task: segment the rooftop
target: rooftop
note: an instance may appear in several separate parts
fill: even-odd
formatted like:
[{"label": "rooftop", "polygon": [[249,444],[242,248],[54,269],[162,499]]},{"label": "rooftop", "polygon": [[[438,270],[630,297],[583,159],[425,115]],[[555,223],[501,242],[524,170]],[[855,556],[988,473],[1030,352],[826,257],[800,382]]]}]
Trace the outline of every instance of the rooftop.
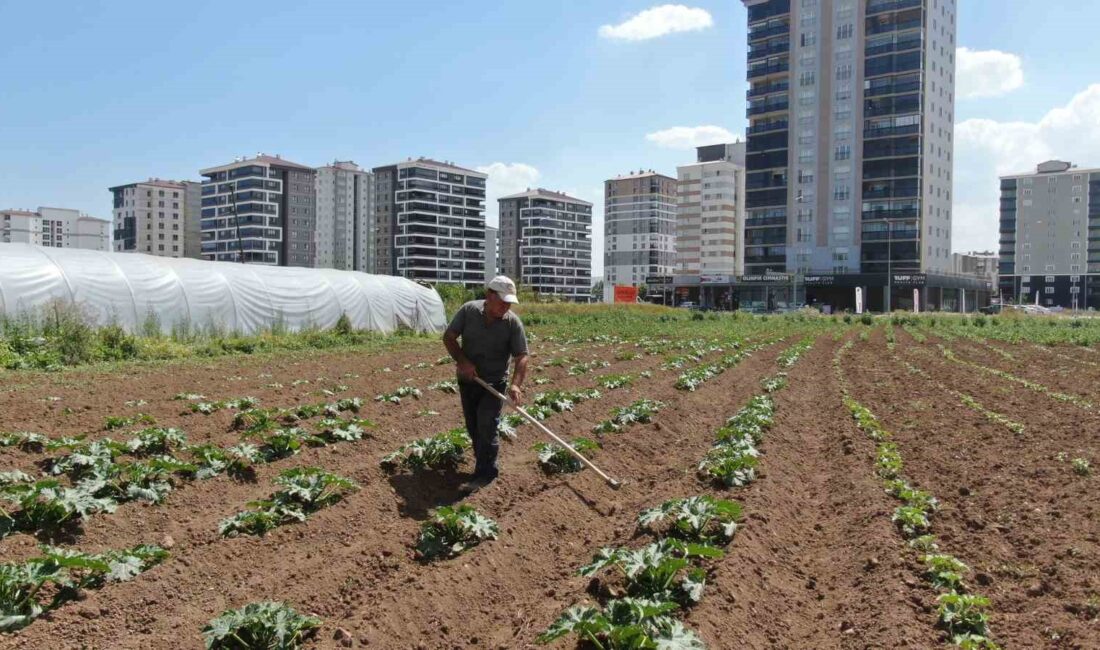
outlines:
[{"label": "rooftop", "polygon": [[1100,172],[1100,168],[1091,168],[1081,169],[1076,165],[1067,161],[1052,160],[1041,163],[1037,165],[1035,170],[1020,173],[1003,175],[999,178],[1006,179],[1049,174],[1066,173],[1096,173]]},{"label": "rooftop", "polygon": [[564,193],[547,190],[543,188],[537,188],[533,189],[529,188],[526,191],[502,197],[498,200],[516,199],[521,198],[544,198],[591,206],[591,203],[568,195]]},{"label": "rooftop", "polygon": [[652,170],[640,170],[637,172],[630,172],[624,175],[617,176],[613,179],[608,180],[622,180],[643,178],[653,176],[657,176],[669,179],[675,181],[676,179],[664,174],[659,173]]},{"label": "rooftop", "polygon": [[278,155],[271,156],[263,153],[259,153],[254,158],[240,157],[231,163],[200,170],[200,173],[204,175],[221,171],[226,171],[248,165],[255,164],[286,167],[303,170],[314,170],[311,167],[283,159]]},{"label": "rooftop", "polygon": [[131,187],[139,185],[143,185],[173,189],[186,189],[185,181],[177,181],[168,179],[150,178],[148,180],[125,184],[108,188],[110,192],[120,189]]},{"label": "rooftop", "polygon": [[438,161],[433,159],[422,157],[414,159],[410,158],[404,161],[396,163],[396,167],[406,167],[418,165],[422,165],[449,170],[465,174],[470,174],[480,177],[487,178],[487,174],[470,169],[461,167],[449,161]]}]

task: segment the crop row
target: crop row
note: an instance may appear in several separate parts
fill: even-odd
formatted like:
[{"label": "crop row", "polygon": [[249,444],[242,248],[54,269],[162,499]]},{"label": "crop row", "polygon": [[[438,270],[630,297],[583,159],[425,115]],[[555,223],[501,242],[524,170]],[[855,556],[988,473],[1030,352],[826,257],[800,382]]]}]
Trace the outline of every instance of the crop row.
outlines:
[{"label": "crop row", "polygon": [[[704,383],[738,364],[757,350],[764,347],[769,343],[759,343],[723,356],[715,362],[700,365],[679,375],[674,385],[677,390],[695,391]],[[734,343],[734,347],[740,347],[739,343]]]},{"label": "crop row", "polygon": [[966,650],[994,650],[998,647],[991,637],[988,624],[990,602],[987,598],[971,592],[964,580],[968,567],[955,557],[941,553],[931,529],[933,515],[939,507],[939,501],[931,494],[915,487],[905,477],[903,459],[891,433],[886,430],[874,414],[850,395],[841,362],[842,357],[853,345],[850,341],[836,351],[834,369],[842,389],[844,401],[856,424],[876,445],[875,458],[875,473],[883,482],[885,491],[900,502],[892,516],[892,520],[911,548],[921,553],[920,559],[925,568],[923,576],[940,594],[937,598],[937,612],[940,626],[954,644]]},{"label": "crop row", "polygon": [[[0,498],[15,505],[13,510],[0,509],[0,535],[13,531],[52,531],[100,512],[113,512],[120,503],[136,500],[159,504],[183,481],[208,479],[225,472],[237,477],[251,477],[254,466],[297,454],[304,446],[319,446],[361,439],[372,424],[367,420],[333,418],[344,410],[359,410],[358,398],[321,406],[306,405],[293,409],[268,410],[250,409],[237,413],[234,426],[247,429],[242,436],[250,441],[224,448],[209,444],[191,445],[182,431],[172,428],[146,428],[124,442],[105,438],[89,442],[79,436],[54,440],[35,433],[10,434],[1,441],[31,451],[60,451],[67,452],[42,460],[43,475],[35,477],[19,471],[0,474]],[[314,433],[297,426],[279,426],[292,420],[298,423],[325,414]]]}]

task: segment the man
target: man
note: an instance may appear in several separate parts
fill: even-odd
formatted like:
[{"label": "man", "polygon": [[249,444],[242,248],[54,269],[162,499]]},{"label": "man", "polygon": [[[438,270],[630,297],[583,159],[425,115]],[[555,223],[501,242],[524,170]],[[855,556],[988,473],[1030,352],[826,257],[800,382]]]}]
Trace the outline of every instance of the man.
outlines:
[{"label": "man", "polygon": [[510,311],[512,305],[518,303],[514,281],[505,276],[497,276],[486,284],[486,299],[467,302],[458,310],[443,336],[443,344],[456,363],[460,395],[466,427],[472,441],[476,464],[474,475],[464,488],[471,493],[491,483],[498,475],[497,459],[499,446],[498,425],[503,403],[474,381],[479,377],[499,392],[505,393],[509,358],[515,359],[512,378],[506,393],[515,404],[523,402],[523,385],[527,375],[528,349],[524,327],[519,317]]}]

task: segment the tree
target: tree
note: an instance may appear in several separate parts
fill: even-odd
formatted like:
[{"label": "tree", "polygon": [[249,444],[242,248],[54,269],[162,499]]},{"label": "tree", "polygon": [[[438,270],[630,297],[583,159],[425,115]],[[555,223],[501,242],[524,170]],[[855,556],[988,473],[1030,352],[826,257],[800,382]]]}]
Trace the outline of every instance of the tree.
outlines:
[{"label": "tree", "polygon": [[595,301],[600,301],[603,299],[604,285],[604,280],[597,280],[593,285],[591,289],[591,295]]}]

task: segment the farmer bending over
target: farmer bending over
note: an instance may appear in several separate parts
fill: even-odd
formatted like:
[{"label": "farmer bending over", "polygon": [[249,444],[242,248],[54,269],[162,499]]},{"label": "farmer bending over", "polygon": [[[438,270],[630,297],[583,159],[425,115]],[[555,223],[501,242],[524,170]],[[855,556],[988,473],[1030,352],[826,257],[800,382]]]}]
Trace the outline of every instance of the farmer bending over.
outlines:
[{"label": "farmer bending over", "polygon": [[498,475],[497,457],[499,444],[498,425],[503,403],[474,381],[478,376],[501,393],[505,392],[507,371],[510,357],[515,360],[511,383],[506,393],[514,403],[521,404],[523,399],[522,387],[526,377],[528,350],[524,327],[519,317],[510,311],[512,304],[518,303],[515,285],[507,276],[497,276],[487,283],[486,299],[467,302],[458,310],[443,336],[444,346],[456,362],[460,396],[467,430],[471,439],[476,462],[474,475],[464,489],[474,491],[491,483]]}]

